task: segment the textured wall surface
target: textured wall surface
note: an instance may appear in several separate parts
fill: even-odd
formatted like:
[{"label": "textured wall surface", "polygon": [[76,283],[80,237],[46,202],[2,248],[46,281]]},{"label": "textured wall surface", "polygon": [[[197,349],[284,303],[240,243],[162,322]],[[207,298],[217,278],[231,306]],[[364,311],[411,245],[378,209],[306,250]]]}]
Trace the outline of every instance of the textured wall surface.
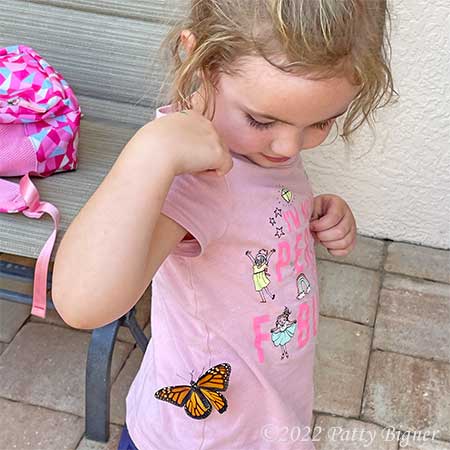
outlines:
[{"label": "textured wall surface", "polygon": [[[356,219],[359,233],[370,236],[408,242],[446,249],[450,249],[450,2],[446,0],[395,0],[390,2],[392,17],[392,68],[395,88],[400,96],[396,104],[377,111],[375,136],[367,125],[356,132],[353,145],[346,149],[340,138],[332,144],[303,152],[302,156],[315,194],[334,193],[344,198],[351,207]],[[335,128],[325,144],[332,141],[336,132]]]}]

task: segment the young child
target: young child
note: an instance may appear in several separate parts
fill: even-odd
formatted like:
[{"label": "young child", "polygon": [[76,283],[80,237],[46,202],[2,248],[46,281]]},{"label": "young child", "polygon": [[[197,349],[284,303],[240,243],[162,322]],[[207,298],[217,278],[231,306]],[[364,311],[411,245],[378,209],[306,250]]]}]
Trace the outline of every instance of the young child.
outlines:
[{"label": "young child", "polygon": [[[356,224],[348,204],[338,196],[327,194],[314,197],[299,152],[317,147],[326,139],[336,118],[347,113],[342,136],[344,140],[373,114],[383,95],[395,93],[385,52],[387,7],[384,0],[194,0],[187,18],[172,30],[165,41],[174,56],[173,79],[168,104],[157,109],[155,119],[139,129],[121,153],[113,168],[67,230],[56,255],[53,277],[53,299],[60,316],[74,328],[90,329],[106,325],[129,311],[152,281],[151,340],[126,400],[126,421],[119,448],[146,450],[218,450],[315,449],[311,436],[314,389],[313,370],[319,315],[319,294],[314,243],[319,241],[332,255],[345,256],[355,247]],[[183,60],[177,55],[181,47],[186,52]]]}]

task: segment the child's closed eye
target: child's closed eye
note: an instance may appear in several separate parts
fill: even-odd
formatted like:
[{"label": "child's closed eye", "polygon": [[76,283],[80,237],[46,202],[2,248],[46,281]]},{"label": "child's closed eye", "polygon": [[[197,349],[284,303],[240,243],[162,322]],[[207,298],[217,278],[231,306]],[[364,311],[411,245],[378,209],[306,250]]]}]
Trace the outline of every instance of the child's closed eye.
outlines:
[{"label": "child's closed eye", "polygon": [[[274,125],[276,122],[263,123],[256,121],[253,117],[246,113],[246,117],[249,124],[251,126],[258,129],[267,129]],[[312,126],[321,130],[323,130],[327,128],[333,121],[333,119],[329,119],[329,120],[312,125]]]},{"label": "child's closed eye", "polygon": [[313,127],[318,128],[322,130],[326,129],[327,127],[331,125],[334,120],[335,119],[330,119],[328,120],[323,122],[319,122],[319,123],[313,125]]},{"label": "child's closed eye", "polygon": [[265,129],[269,128],[274,125],[275,122],[266,123],[262,123],[257,121],[251,116],[247,114],[246,113],[246,118],[250,126],[251,126],[258,129]]}]

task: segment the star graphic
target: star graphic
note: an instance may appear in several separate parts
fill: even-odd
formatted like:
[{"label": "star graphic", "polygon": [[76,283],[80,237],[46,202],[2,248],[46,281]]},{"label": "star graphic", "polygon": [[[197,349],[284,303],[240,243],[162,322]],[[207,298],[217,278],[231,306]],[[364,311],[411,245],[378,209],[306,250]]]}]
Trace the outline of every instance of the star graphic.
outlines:
[{"label": "star graphic", "polygon": [[277,228],[279,227],[276,227],[277,233],[276,231],[275,236],[279,238],[283,235],[285,235],[285,233],[283,231],[283,227]]},{"label": "star graphic", "polygon": [[275,217],[280,216],[280,218],[282,214],[281,213],[281,209],[279,208],[275,208],[274,215],[275,213]]},{"label": "star graphic", "polygon": [[274,218],[272,216],[269,220],[269,222],[273,227],[276,223],[276,222]]}]

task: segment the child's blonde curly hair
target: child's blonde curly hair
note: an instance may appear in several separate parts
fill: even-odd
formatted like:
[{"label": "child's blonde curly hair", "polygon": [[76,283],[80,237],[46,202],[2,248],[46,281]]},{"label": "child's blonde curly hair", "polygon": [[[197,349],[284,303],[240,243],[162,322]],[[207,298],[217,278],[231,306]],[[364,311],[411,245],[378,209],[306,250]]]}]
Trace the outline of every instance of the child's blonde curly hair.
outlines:
[{"label": "child's blonde curly hair", "polygon": [[[211,95],[214,105],[214,93],[219,74],[242,75],[238,65],[232,64],[239,58],[249,56],[259,56],[282,71],[317,80],[347,75],[352,82],[360,87],[359,93],[350,106],[343,125],[343,132],[340,136],[348,143],[350,135],[366,121],[373,129],[372,116],[376,109],[388,105],[395,92],[390,66],[391,48],[386,26],[391,20],[386,0],[192,0],[187,16],[173,26],[161,44],[160,53],[168,67],[169,88],[165,95],[163,104],[175,104],[180,109],[192,109],[189,96],[203,84],[206,92],[205,111]],[[196,38],[196,48],[184,59],[180,58],[181,32],[187,28]],[[379,105],[385,96],[386,102]]]}]

